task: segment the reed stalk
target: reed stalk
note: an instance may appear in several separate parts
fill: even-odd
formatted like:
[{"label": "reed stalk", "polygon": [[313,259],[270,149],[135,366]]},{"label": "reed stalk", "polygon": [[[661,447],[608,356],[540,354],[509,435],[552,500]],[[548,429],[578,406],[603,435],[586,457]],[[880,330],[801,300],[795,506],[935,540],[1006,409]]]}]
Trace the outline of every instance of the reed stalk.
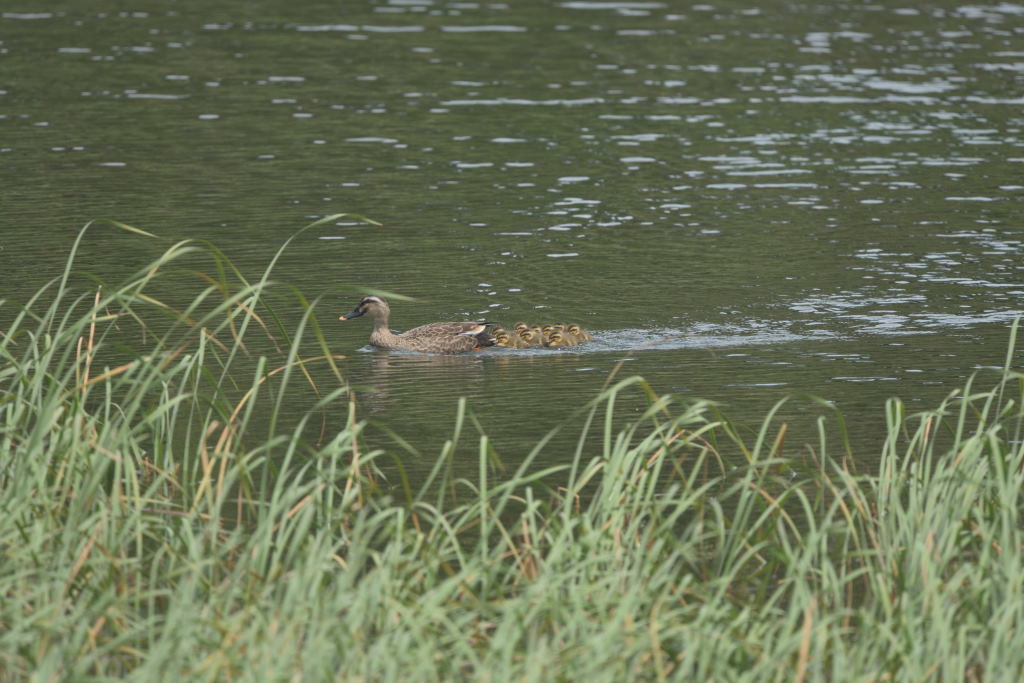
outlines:
[{"label": "reed stalk", "polygon": [[[1002,372],[976,376],[931,410],[911,415],[897,398],[885,405],[885,440],[876,472],[858,472],[840,413],[822,401],[816,442],[798,450],[772,408],[750,442],[709,403],[661,395],[638,376],[612,382],[562,429],[579,428],[577,447],[563,467],[536,466],[552,435],[542,436],[514,471],[499,472],[493,446],[465,401],[453,416],[452,445],[476,431],[478,460],[474,479],[457,477],[450,444],[419,488],[404,478],[384,487],[385,458],[399,462],[417,447],[397,434],[393,449],[367,450],[357,404],[316,321],[316,306],[282,286],[305,311],[298,327],[288,330],[273,311],[269,270],[250,283],[213,247],[178,243],[121,285],[79,289],[72,265],[22,307],[3,302],[0,377],[0,680],[167,679],[578,680],[983,680],[1017,679],[1024,670],[1019,638],[1024,609],[1022,379],[1014,368],[1016,325]],[[182,308],[160,294],[161,276],[197,253],[214,260],[216,275]],[[282,407],[297,387],[308,395],[308,409],[296,420],[285,419]],[[613,407],[627,396],[641,396],[648,409],[627,421]]]}]

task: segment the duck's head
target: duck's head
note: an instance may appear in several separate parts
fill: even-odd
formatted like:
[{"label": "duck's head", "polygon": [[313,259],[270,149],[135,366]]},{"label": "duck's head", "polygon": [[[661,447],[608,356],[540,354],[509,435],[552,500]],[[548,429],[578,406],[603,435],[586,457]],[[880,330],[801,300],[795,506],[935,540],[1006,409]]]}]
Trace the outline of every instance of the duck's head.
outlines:
[{"label": "duck's head", "polygon": [[518,335],[527,343],[533,343],[537,336],[535,332],[529,329],[523,329]]},{"label": "duck's head", "polygon": [[566,330],[569,334],[577,336],[582,332],[580,325],[574,323],[569,325]]},{"label": "duck's head", "polygon": [[389,308],[388,304],[383,298],[373,295],[369,295],[362,298],[357,306],[351,313],[340,316],[339,320],[348,320],[369,313],[375,317],[383,314],[385,315],[389,313]]},{"label": "duck's head", "polygon": [[506,334],[495,334],[495,346],[503,347],[507,347],[511,346],[510,337]]},{"label": "duck's head", "polygon": [[524,322],[516,322],[514,325],[514,329],[516,332],[520,332],[529,328],[529,326]]},{"label": "duck's head", "polygon": [[503,328],[499,327],[492,328],[491,334],[496,337],[504,336],[508,337],[508,331]]}]

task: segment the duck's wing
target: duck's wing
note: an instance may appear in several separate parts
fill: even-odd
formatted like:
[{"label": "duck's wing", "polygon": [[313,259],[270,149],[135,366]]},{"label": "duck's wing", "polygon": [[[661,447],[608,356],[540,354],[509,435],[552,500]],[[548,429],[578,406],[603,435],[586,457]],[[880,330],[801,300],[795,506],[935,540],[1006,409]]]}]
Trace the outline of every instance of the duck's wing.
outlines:
[{"label": "duck's wing", "polygon": [[422,325],[406,331],[402,336],[409,337],[426,337],[441,338],[453,336],[466,335],[472,336],[486,330],[487,326],[492,323],[480,322],[439,322]]},{"label": "duck's wing", "polygon": [[497,325],[497,323],[482,321],[478,322],[472,322],[458,323],[463,329],[458,334],[465,336],[477,336],[485,333],[491,336],[487,329],[489,327]]}]

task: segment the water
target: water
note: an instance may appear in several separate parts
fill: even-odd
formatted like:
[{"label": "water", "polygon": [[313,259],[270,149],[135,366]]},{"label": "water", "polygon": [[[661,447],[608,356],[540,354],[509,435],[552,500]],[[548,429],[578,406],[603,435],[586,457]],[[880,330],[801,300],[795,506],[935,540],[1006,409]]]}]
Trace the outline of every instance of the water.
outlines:
[{"label": "water", "polygon": [[[22,300],[59,271],[76,230],[91,217],[117,218],[168,238],[210,238],[253,275],[300,226],[333,212],[356,212],[381,221],[379,229],[349,219],[305,233],[286,251],[275,278],[324,297],[322,316],[352,381],[367,388],[360,400],[365,417],[416,442],[425,456],[409,465],[417,472],[450,434],[457,399],[463,395],[505,459],[515,462],[539,437],[589,400],[613,371],[642,374],[657,391],[719,400],[733,419],[754,424],[777,399],[806,392],[827,397],[844,411],[865,462],[872,460],[885,397],[898,394],[917,407],[929,407],[980,367],[1002,364],[1008,327],[1022,302],[1021,200],[1024,195],[1024,52],[1021,48],[1024,5],[937,3],[922,8],[838,3],[561,2],[549,4],[396,0],[346,3],[187,3],[172,11],[97,2],[87,12],[56,3],[6,7],[0,15],[0,202],[0,263],[4,298]],[[504,351],[455,359],[362,351],[370,326],[333,321],[355,304],[361,286],[417,297],[393,306],[395,329],[446,319],[576,321],[596,333],[587,347],[555,352]],[[97,226],[84,246],[79,267],[110,278],[133,271],[164,246]],[[786,418],[808,422],[816,409],[795,401]],[[544,456],[549,463],[565,459],[568,435]]]}]

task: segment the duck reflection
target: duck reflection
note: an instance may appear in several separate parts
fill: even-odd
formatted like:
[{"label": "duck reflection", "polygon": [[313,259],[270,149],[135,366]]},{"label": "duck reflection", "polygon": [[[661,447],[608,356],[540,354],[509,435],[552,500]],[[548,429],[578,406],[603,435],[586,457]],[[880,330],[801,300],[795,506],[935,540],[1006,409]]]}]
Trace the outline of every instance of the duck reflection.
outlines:
[{"label": "duck reflection", "polygon": [[477,407],[493,403],[493,395],[507,393],[509,387],[518,386],[534,377],[538,368],[526,369],[538,363],[547,371],[564,364],[575,365],[580,361],[569,354],[556,354],[536,343],[536,349],[495,348],[473,354],[453,355],[434,355],[378,350],[353,356],[366,358],[368,362],[361,367],[350,367],[348,378],[356,390],[355,399],[366,416],[399,409],[405,421],[412,415],[437,415],[439,410],[450,417],[452,409],[441,406],[454,406],[458,399],[464,397]]},{"label": "duck reflection", "polygon": [[354,377],[353,382],[357,388],[356,400],[371,414],[382,412],[393,404],[410,402],[413,407],[418,404],[435,411],[438,400],[451,396],[453,400],[461,396],[471,397],[483,394],[484,381],[483,366],[485,358],[477,354],[443,355],[408,353],[380,350],[369,353],[369,374],[363,378]]}]

